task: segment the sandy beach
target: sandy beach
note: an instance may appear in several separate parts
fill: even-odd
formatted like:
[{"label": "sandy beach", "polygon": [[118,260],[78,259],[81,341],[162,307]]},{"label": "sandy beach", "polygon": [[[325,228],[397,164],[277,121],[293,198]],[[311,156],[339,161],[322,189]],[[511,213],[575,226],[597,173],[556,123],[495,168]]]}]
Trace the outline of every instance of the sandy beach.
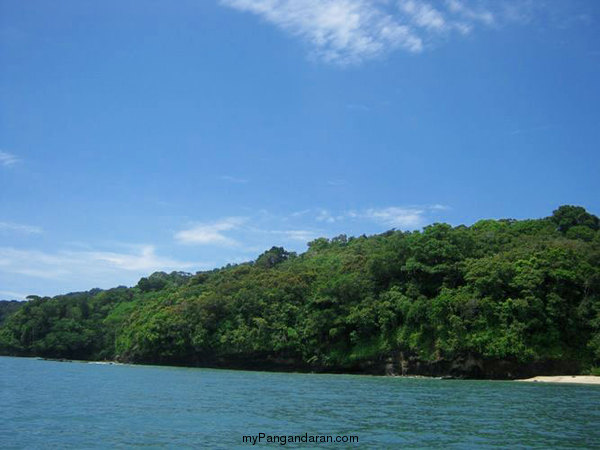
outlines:
[{"label": "sandy beach", "polygon": [[522,382],[532,382],[555,383],[562,383],[585,384],[600,384],[600,376],[582,375],[576,376],[566,375],[564,376],[538,376],[526,379],[516,380]]}]

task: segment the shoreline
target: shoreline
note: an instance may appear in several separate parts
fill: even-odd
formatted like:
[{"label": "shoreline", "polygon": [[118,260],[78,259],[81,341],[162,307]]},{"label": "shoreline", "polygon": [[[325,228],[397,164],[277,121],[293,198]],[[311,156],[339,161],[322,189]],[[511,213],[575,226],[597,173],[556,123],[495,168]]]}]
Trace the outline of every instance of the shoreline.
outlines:
[{"label": "shoreline", "polygon": [[577,384],[600,385],[600,376],[586,375],[565,375],[561,376],[536,376],[531,378],[523,379],[518,379],[514,381],[521,382],[544,383],[554,383],[573,384]]},{"label": "shoreline", "polygon": [[449,375],[433,376],[415,374],[399,375],[381,374],[365,372],[321,371],[287,370],[252,369],[248,368],[215,366],[209,365],[204,366],[190,365],[160,364],[145,363],[123,362],[116,360],[82,360],[63,358],[53,358],[34,356],[0,355],[1,357],[18,358],[28,358],[51,362],[78,363],[96,365],[119,366],[138,366],[186,368],[241,371],[275,373],[315,374],[330,375],[352,375],[374,377],[381,377],[405,379],[421,379],[454,380],[493,381],[508,381],[532,383],[552,383],[571,384],[600,385],[600,376],[590,375],[556,375],[552,376],[544,375],[540,375],[528,378],[504,378],[469,378],[457,377]]}]

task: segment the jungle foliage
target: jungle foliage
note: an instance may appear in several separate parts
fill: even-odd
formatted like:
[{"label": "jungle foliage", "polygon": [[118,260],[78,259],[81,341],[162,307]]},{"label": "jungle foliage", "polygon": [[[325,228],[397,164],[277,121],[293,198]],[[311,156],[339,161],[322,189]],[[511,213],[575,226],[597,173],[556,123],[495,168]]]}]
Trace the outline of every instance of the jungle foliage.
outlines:
[{"label": "jungle foliage", "polygon": [[485,359],[508,359],[522,362],[552,360],[578,360],[585,368],[600,364],[600,225],[597,217],[576,206],[561,206],[548,218],[532,220],[482,220],[469,227],[437,223],[414,232],[391,231],[375,236],[320,238],[309,243],[307,251],[299,255],[276,246],[259,256],[255,261],[194,274],[158,272],[140,280],[136,286],[75,293],[50,298],[33,296],[20,308],[9,316],[0,328],[0,354],[81,359],[115,359],[132,362],[201,365],[217,361],[280,359],[323,370],[342,370],[400,351],[426,361],[455,358],[469,354]]}]

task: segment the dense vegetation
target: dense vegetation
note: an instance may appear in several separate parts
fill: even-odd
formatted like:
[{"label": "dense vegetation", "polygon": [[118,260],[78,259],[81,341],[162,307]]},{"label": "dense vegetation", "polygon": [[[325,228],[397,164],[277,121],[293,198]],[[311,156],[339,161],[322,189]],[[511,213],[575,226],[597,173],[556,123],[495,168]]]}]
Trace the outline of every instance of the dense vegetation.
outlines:
[{"label": "dense vegetation", "polygon": [[535,220],[482,220],[469,227],[435,224],[415,232],[390,231],[376,236],[322,238],[311,241],[307,252],[297,255],[275,247],[259,256],[256,261],[195,274],[158,272],[140,280],[136,286],[76,293],[49,298],[32,297],[0,327],[0,353],[76,359],[114,359],[130,362],[235,367],[383,373],[387,371],[489,377],[508,377],[529,372],[585,371],[600,364],[600,220],[579,207],[561,206],[551,217]]},{"label": "dense vegetation", "polygon": [[10,301],[6,300],[0,300],[0,325],[11,315],[15,312],[22,306],[21,302],[14,300]]}]

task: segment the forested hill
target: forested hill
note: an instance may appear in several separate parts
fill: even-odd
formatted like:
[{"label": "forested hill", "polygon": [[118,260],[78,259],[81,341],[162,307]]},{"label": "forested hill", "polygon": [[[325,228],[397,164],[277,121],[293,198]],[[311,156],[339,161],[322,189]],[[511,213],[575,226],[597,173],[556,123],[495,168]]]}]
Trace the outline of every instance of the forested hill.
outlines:
[{"label": "forested hill", "polygon": [[469,227],[435,224],[414,232],[391,231],[375,236],[322,238],[311,241],[307,252],[297,255],[275,247],[259,256],[255,261],[195,274],[158,272],[140,280],[136,287],[74,293],[50,298],[33,297],[5,320],[0,329],[0,354],[80,359],[106,359],[130,362],[259,369],[373,373],[397,373],[502,378],[539,374],[584,372],[600,365],[600,242],[599,219],[579,207],[562,206],[548,218],[532,220],[482,220]]},{"label": "forested hill", "polygon": [[12,314],[18,310],[22,306],[21,302],[14,300],[10,301],[6,300],[0,300],[0,325]]}]

